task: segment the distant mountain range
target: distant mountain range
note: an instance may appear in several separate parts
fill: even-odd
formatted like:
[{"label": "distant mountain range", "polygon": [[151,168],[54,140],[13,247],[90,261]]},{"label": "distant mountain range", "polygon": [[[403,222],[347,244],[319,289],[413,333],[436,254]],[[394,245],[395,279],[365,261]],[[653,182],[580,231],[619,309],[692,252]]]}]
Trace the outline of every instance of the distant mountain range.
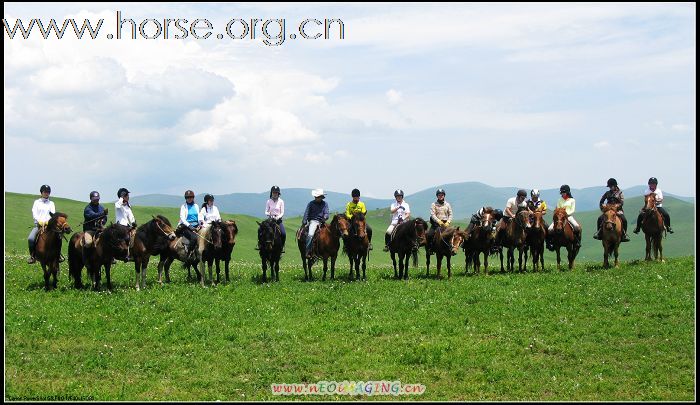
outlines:
[{"label": "distant mountain range", "polygon": [[[409,204],[414,215],[427,217],[431,204],[435,199],[435,189],[440,188],[446,189],[446,199],[452,206],[455,218],[461,219],[467,218],[482,206],[487,205],[503,209],[508,198],[515,196],[519,187],[494,187],[478,182],[464,182],[440,185],[412,194],[406,195],[405,199]],[[260,217],[264,216],[265,203],[269,196],[269,191],[260,193],[235,193],[223,195],[215,195],[215,203],[220,211]],[[312,200],[311,189],[298,188],[282,189],[282,197],[285,202],[285,216],[290,217],[302,215],[308,202]],[[576,200],[576,211],[586,211],[597,210],[600,198],[607,189],[606,187],[591,187],[580,189],[572,189],[572,195]],[[138,196],[132,196],[131,201],[134,205],[161,207],[180,207],[184,202],[183,197],[163,194],[149,194]],[[347,202],[351,200],[350,194],[327,191],[326,199],[332,212],[343,211]],[[362,197],[369,211],[388,207],[394,200]],[[558,189],[541,189],[541,197],[550,206],[555,206],[560,194]],[[647,186],[640,185],[631,187],[623,190],[624,195],[629,198],[641,195]],[[694,198],[664,193],[667,195],[694,204]],[[196,202],[201,206],[204,194],[196,195]],[[636,210],[641,207],[629,207]]]}]

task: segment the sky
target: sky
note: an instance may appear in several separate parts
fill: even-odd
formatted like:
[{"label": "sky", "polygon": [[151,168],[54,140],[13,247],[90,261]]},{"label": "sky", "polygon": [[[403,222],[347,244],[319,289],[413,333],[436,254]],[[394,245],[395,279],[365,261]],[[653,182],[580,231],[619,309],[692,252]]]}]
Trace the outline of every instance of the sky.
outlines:
[{"label": "sky", "polygon": [[[272,186],[318,188],[342,192],[358,187],[366,197],[390,198],[397,187],[409,194],[440,184],[474,180],[498,187],[515,186],[545,189],[567,184],[575,188],[602,186],[614,176],[622,188],[645,183],[650,176],[659,178],[659,189],[680,195],[695,197],[696,97],[696,8],[694,4],[255,4],[5,4],[4,21],[11,29],[19,18],[27,28],[32,17],[47,25],[52,17],[60,24],[72,17],[81,27],[84,19],[104,21],[97,39],[77,38],[71,27],[62,38],[43,39],[35,25],[29,39],[4,33],[4,182],[6,191],[37,194],[42,183],[52,185],[52,195],[87,201],[91,189],[110,196],[123,186],[136,195],[158,193],[181,195],[186,189],[217,194],[266,191]],[[125,23],[121,39],[114,38],[118,10],[122,19],[133,19],[151,37],[171,18],[187,28],[196,19],[207,19],[213,27],[208,39],[184,38],[170,21],[168,38],[131,38],[130,22]],[[338,23],[331,25],[330,38],[302,39],[299,24],[306,20],[341,19],[345,38],[339,39]],[[271,38],[280,31],[279,19],[284,19],[285,42],[264,37],[263,22]],[[231,32],[237,39],[216,37],[232,19]],[[304,33],[310,36],[324,31],[308,21]],[[250,33],[242,39],[244,24],[252,27],[256,18],[254,40]]]}]

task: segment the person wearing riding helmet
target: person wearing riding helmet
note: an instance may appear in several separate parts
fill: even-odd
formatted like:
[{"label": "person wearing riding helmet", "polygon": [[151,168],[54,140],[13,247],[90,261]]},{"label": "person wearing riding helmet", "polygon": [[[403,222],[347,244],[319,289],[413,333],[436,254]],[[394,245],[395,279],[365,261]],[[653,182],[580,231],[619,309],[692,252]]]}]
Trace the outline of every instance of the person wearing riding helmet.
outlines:
[{"label": "person wearing riding helmet", "polygon": [[[667,211],[663,206],[663,195],[661,191],[658,187],[658,181],[654,176],[648,180],[648,185],[649,187],[645,190],[644,195],[645,197],[652,193],[655,193],[656,206],[659,211],[662,215],[663,219],[667,232],[674,233],[671,227],[670,222],[670,217]],[[640,229],[643,219],[643,207],[639,214],[637,219],[637,223],[635,228],[634,233],[639,233]]]},{"label": "person wearing riding helmet", "polygon": [[530,211],[535,212],[540,211],[544,216],[547,212],[547,205],[545,201],[540,199],[540,191],[537,189],[532,189],[530,193],[531,199],[526,202],[527,206]]},{"label": "person wearing riding helmet", "polygon": [[496,224],[503,216],[503,212],[499,209],[494,209],[489,206],[482,206],[477,212],[472,215],[471,219],[466,231],[468,240],[473,229],[476,225],[480,224],[483,219],[485,213],[490,211],[494,214],[494,218],[491,227],[494,232],[496,228]]},{"label": "person wearing riding helmet", "polygon": [[[269,198],[266,203],[265,211],[265,215],[275,221],[280,227],[282,243],[282,253],[286,252],[285,251],[286,231],[283,223],[284,209],[284,202],[281,197],[280,199],[281,191],[278,186],[272,186],[270,192]],[[262,233],[262,227],[257,230],[259,235],[258,239],[259,241]],[[256,246],[256,250],[260,250],[260,246]]]},{"label": "person wearing riding helmet", "polygon": [[[557,208],[564,208],[568,216],[568,222],[572,225],[575,237],[575,244],[578,249],[581,245],[581,228],[577,221],[574,219],[573,215],[575,212],[575,199],[572,197],[570,187],[567,185],[561,185],[560,190],[561,197],[558,201]],[[551,239],[554,223],[554,222],[548,226],[547,243],[547,248],[553,251],[554,249]]]},{"label": "person wearing riding helmet", "polygon": [[[345,217],[350,221],[355,213],[361,213],[366,215],[367,211],[366,207],[364,203],[360,201],[360,192],[358,188],[354,188],[351,193],[352,200],[346,204]],[[369,224],[370,223],[366,223],[366,230],[369,241],[369,250],[373,249],[371,244],[372,236],[372,230]],[[356,233],[353,222],[351,220],[351,231],[353,235]]]},{"label": "person wearing riding helmet", "polygon": [[40,227],[46,226],[51,218],[51,214],[55,213],[56,211],[54,202],[49,199],[51,189],[49,185],[41,185],[40,190],[41,198],[37,199],[33,204],[32,210],[32,214],[34,221],[34,226],[28,236],[28,247],[30,256],[27,263],[30,264],[36,263],[35,255],[36,239]]},{"label": "person wearing riding helmet", "polygon": [[527,204],[525,201],[527,194],[526,190],[520,188],[515,197],[512,197],[507,200],[506,206],[503,212],[503,221],[499,222],[499,226],[497,227],[496,240],[495,244],[499,245],[508,224],[516,215],[520,211],[527,208]]},{"label": "person wearing riding helmet", "polygon": [[[600,200],[599,206],[602,211],[604,205],[620,204],[620,207],[617,213],[621,220],[622,224],[622,235],[621,242],[628,242],[630,240],[627,234],[627,222],[622,207],[624,203],[624,197],[622,192],[618,186],[616,179],[610,178],[607,182],[607,186],[611,189],[604,193]],[[602,214],[598,217],[597,224],[597,230],[593,237],[595,239],[599,240],[600,238],[601,227],[604,220],[604,214]]]},{"label": "person wearing riding helmet", "polygon": [[313,237],[318,227],[328,220],[330,213],[328,204],[324,200],[326,195],[323,191],[323,189],[315,189],[311,191],[314,199],[308,203],[303,217],[302,228],[308,224],[308,232],[306,242],[306,254],[307,258],[311,258],[312,254],[312,245]]},{"label": "person wearing riding helmet", "polygon": [[204,202],[200,212],[203,222],[203,226],[206,227],[210,226],[212,222],[217,221],[221,221],[221,217],[218,208],[214,204],[214,196],[210,194],[206,194],[204,197]]},{"label": "person wearing riding helmet", "polygon": [[185,203],[181,206],[178,227],[183,231],[183,235],[189,242],[186,248],[187,255],[190,255],[197,247],[197,233],[201,227],[204,221],[200,210],[194,199],[196,194],[191,190],[187,190],[184,195]]},{"label": "person wearing riding helmet", "polygon": [[[131,228],[129,234],[129,253],[132,248],[135,237],[137,225],[129,201],[129,191],[125,188],[120,188],[117,193],[118,199],[115,203],[115,219],[116,223],[126,226],[130,226]],[[132,260],[128,252],[127,255],[123,260],[126,262]],[[117,261],[113,260],[113,265]]]},{"label": "person wearing riding helmet", "polygon": [[100,195],[97,191],[92,191],[89,196],[90,198],[90,203],[84,208],[83,235],[82,241],[83,247],[83,258],[86,262],[88,250],[93,247],[93,242],[99,235],[107,221],[108,210],[107,210],[99,203]]},{"label": "person wearing riding helmet", "polygon": [[428,244],[432,243],[434,235],[437,229],[445,229],[450,225],[453,218],[453,213],[450,204],[445,201],[446,194],[444,189],[440,188],[436,190],[436,196],[437,200],[431,204],[430,213],[430,222],[431,226],[428,231],[427,238]]},{"label": "person wearing riding helmet", "polygon": [[409,219],[410,215],[410,207],[408,203],[403,200],[404,196],[404,191],[399,189],[394,192],[394,196],[396,200],[390,207],[390,212],[392,215],[391,223],[387,229],[385,235],[385,246],[383,250],[387,253],[389,250],[389,243],[390,243],[393,231],[398,224]]}]

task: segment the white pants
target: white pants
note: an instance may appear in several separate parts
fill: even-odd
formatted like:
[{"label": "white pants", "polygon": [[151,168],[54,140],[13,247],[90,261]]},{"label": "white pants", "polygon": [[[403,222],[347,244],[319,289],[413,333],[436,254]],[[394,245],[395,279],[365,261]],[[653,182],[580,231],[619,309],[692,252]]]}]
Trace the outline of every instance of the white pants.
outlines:
[{"label": "white pants", "polygon": [[[568,220],[573,227],[575,231],[581,230],[580,229],[580,227],[576,220],[575,220],[573,216],[569,216],[568,219]],[[549,225],[548,230],[549,232],[553,231],[554,227],[554,222],[553,222]]]},{"label": "white pants", "polygon": [[391,235],[394,229],[398,224],[399,223],[391,223],[387,229],[386,234],[387,234]]},{"label": "white pants", "polygon": [[85,232],[83,236],[83,247],[87,248],[91,248],[93,244],[93,237],[89,232]]},{"label": "white pants", "polygon": [[320,224],[320,222],[315,220],[311,220],[310,222],[309,220],[309,227],[308,234],[306,242],[307,252],[311,247],[311,245],[313,237],[316,231]]}]

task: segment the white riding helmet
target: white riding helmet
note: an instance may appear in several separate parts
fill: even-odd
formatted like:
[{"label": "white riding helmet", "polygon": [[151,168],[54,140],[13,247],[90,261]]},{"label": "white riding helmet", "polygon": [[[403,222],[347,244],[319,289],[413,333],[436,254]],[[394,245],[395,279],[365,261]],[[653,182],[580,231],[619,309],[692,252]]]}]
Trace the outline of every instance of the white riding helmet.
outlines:
[{"label": "white riding helmet", "polygon": [[540,195],[540,191],[537,189],[532,189],[530,194],[531,194],[532,197],[539,197]]}]

